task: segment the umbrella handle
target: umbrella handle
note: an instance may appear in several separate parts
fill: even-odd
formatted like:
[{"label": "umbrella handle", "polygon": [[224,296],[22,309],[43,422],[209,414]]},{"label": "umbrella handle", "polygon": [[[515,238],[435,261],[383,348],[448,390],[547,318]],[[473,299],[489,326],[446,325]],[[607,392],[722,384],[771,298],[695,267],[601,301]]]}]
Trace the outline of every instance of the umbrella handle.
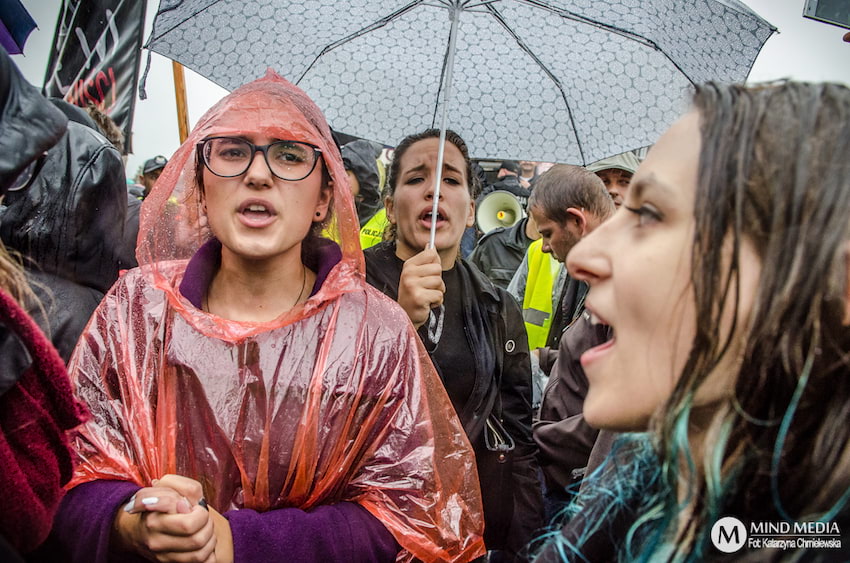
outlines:
[{"label": "umbrella handle", "polygon": [[454,57],[456,49],[456,41],[459,16],[461,8],[456,0],[451,7],[451,24],[449,42],[446,63],[446,86],[443,93],[443,107],[440,130],[441,128],[435,183],[430,232],[429,247],[434,248],[435,244],[436,228],[443,165],[448,106],[451,99],[451,89],[453,77]]}]

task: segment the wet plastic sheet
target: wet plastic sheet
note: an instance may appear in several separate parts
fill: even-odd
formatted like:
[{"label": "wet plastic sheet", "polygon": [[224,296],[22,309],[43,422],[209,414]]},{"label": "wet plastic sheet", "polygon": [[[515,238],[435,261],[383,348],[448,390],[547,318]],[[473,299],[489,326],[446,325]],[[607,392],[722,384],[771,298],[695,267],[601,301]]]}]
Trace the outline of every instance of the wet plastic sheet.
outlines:
[{"label": "wet plastic sheet", "polygon": [[[472,450],[418,338],[400,307],[366,284],[357,236],[357,219],[341,160],[322,116],[301,91],[273,74],[237,90],[209,111],[170,162],[143,207],[139,251],[140,267],[121,278],[99,306],[68,366],[78,393],[94,414],[77,441],[80,464],[71,486],[95,479],[129,479],[141,485],[170,472],[200,480],[209,503],[220,511],[243,507],[263,511],[286,507],[310,508],[339,501],[356,501],[382,521],[405,550],[398,559],[469,560],[483,553],[481,504]],[[188,257],[209,237],[198,191],[194,186],[195,143],[208,136],[259,130],[272,137],[308,141],[320,147],[334,184],[334,235],[344,254],[319,291],[300,307],[269,323],[237,323],[196,310],[178,291]]]}]

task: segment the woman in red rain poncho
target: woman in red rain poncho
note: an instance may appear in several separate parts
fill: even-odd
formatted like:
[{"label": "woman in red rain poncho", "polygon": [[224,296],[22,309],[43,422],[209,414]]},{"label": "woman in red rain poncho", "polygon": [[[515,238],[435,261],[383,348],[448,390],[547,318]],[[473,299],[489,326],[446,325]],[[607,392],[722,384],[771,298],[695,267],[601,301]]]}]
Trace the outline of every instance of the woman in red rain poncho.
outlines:
[{"label": "woman in red rain poncho", "polygon": [[[78,394],[94,414],[76,441],[80,463],[54,528],[54,539],[78,561],[132,560],[135,555],[159,561],[278,561],[469,560],[483,554],[481,505],[472,452],[444,391],[403,310],[365,283],[354,208],[340,155],[321,112],[302,91],[270,71],[265,77],[238,89],[210,109],[171,160],[143,206],[138,254],[140,267],[123,275],[102,302],[80,340],[69,367]],[[318,235],[330,224],[337,244]]]}]

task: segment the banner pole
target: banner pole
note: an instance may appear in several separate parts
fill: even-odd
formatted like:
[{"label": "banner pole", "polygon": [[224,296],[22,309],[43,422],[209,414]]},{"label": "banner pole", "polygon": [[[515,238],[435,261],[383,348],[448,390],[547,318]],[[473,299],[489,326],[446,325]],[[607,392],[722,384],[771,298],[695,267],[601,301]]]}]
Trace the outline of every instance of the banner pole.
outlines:
[{"label": "banner pole", "polygon": [[186,93],[184,73],[183,66],[176,61],[172,61],[176,104],[180,143],[182,144],[188,136],[189,128]]}]

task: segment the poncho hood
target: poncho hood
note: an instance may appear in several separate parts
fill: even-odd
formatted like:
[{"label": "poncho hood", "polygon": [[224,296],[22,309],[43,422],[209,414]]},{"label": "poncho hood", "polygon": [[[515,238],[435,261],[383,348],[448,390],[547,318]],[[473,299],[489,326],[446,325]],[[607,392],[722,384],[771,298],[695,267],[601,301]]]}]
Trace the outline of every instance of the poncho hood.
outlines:
[{"label": "poncho hood", "polygon": [[[213,136],[237,136],[251,132],[275,138],[301,141],[315,145],[321,150],[322,158],[333,183],[332,215],[327,219],[324,235],[338,243],[342,251],[341,267],[362,277],[365,268],[359,245],[359,225],[349,184],[338,148],[323,114],[303,91],[269,69],[264,77],[239,87],[212,107],[199,121],[186,140],[168,162],[150,194],[143,203],[140,215],[140,232],[137,253],[139,264],[153,266],[162,261],[190,258],[201,245],[211,238],[200,190],[195,180],[198,163],[197,144],[204,139]],[[337,287],[331,293],[345,292],[347,288]],[[324,299],[332,296],[325,292]],[[172,296],[177,296],[172,287]]]}]

